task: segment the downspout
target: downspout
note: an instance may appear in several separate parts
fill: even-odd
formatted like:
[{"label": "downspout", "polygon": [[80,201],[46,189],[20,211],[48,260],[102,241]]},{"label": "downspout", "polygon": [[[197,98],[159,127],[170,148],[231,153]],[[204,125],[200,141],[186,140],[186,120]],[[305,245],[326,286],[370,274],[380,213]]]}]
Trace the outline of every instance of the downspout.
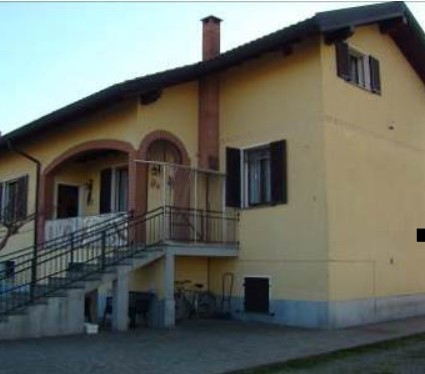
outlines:
[{"label": "downspout", "polygon": [[13,146],[9,139],[4,139],[9,150],[18,154],[32,162],[36,164],[36,176],[35,199],[35,207],[34,228],[33,251],[33,257],[31,267],[31,283],[30,292],[31,300],[34,300],[35,294],[35,289],[37,281],[37,258],[38,252],[37,248],[39,243],[38,244],[39,206],[39,193],[40,189],[41,169],[41,163],[39,160],[23,151]]}]

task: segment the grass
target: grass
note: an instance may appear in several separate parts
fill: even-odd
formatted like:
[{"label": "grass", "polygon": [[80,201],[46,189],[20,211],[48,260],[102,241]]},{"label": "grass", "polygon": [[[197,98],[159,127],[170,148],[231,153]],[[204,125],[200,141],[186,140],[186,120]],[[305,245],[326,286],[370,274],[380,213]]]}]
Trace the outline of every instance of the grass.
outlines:
[{"label": "grass", "polygon": [[[371,355],[394,350],[399,350],[412,345],[425,342],[425,334],[422,333],[417,335],[390,340],[336,351],[329,353],[311,356],[303,358],[290,360],[283,362],[230,372],[233,374],[270,374],[300,371],[316,370],[330,364],[350,359],[354,359],[366,355]],[[368,373],[375,374],[394,374],[390,364],[386,362],[382,362],[379,367]],[[413,359],[412,354],[406,359]],[[419,354],[418,358],[424,357]]]}]

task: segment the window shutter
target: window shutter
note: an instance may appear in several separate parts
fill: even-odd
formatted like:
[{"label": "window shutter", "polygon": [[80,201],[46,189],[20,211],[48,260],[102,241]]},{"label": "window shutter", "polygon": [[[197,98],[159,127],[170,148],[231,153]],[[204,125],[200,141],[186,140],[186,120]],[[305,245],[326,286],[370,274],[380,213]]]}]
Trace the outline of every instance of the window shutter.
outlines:
[{"label": "window shutter", "polygon": [[269,313],[269,290],[270,286],[268,278],[251,277],[247,277],[244,281],[244,310],[247,312],[265,313]]},{"label": "window shutter", "polygon": [[3,183],[0,183],[0,223],[2,222],[3,218]]},{"label": "window shutter", "polygon": [[17,206],[15,207],[16,211],[16,219],[19,220],[23,220],[27,217],[27,213],[28,191],[28,175],[27,175],[18,179],[17,184]]},{"label": "window shutter", "polygon": [[337,74],[340,77],[346,80],[351,80],[350,71],[349,48],[347,43],[341,42],[339,42],[335,44],[336,52]]},{"label": "window shutter", "polygon": [[287,159],[286,144],[286,140],[281,140],[270,144],[271,168],[271,192],[272,204],[287,204]]},{"label": "window shutter", "polygon": [[240,161],[241,163],[240,151],[239,149],[231,148],[226,148],[226,206],[231,207],[235,207],[239,208],[241,205],[241,168]]},{"label": "window shutter", "polygon": [[111,186],[112,174],[112,170],[113,169],[109,168],[101,171],[100,190],[100,214],[112,212],[111,211]]},{"label": "window shutter", "polygon": [[369,56],[370,77],[371,79],[371,88],[372,92],[379,93],[380,95],[381,91],[380,72],[380,70],[379,61],[375,58],[373,56]]}]

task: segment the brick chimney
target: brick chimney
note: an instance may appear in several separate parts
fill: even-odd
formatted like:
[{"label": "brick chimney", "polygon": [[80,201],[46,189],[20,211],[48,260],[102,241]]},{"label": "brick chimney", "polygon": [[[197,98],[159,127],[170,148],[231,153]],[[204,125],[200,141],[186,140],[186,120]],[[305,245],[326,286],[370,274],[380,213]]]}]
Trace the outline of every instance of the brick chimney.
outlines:
[{"label": "brick chimney", "polygon": [[211,15],[206,17],[201,20],[203,24],[203,34],[202,43],[203,41],[202,49],[203,61],[208,60],[215,57],[220,54],[220,22],[223,20]]},{"label": "brick chimney", "polygon": [[[198,152],[199,158],[198,163],[198,167],[205,169],[219,170],[219,164],[219,78],[217,74],[213,74],[200,78],[198,95],[199,104],[198,129]],[[204,61],[214,58],[220,54],[220,25],[221,19],[214,16],[209,16],[202,19],[203,27],[203,38],[202,53]]]}]

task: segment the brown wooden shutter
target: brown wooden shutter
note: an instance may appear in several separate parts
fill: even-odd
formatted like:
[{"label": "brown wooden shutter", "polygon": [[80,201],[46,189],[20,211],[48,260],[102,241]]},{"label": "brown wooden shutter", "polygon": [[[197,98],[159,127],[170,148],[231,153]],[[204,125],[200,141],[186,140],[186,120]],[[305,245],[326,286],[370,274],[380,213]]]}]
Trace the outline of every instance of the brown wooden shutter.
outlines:
[{"label": "brown wooden shutter", "polygon": [[351,80],[350,70],[349,49],[348,44],[344,42],[339,42],[335,44],[336,52],[337,74],[340,77],[346,80]]},{"label": "brown wooden shutter", "polygon": [[100,186],[100,214],[107,213],[111,212],[111,188],[112,174],[112,170],[113,169],[109,168],[101,171]]},{"label": "brown wooden shutter", "polygon": [[231,148],[226,148],[226,206],[231,207],[241,207],[241,168],[240,161],[241,163],[240,151],[239,149]]},{"label": "brown wooden shutter", "polygon": [[272,204],[287,204],[287,161],[286,140],[281,140],[270,144],[271,168],[271,192]]},{"label": "brown wooden shutter", "polygon": [[0,184],[0,223],[2,222],[3,216],[3,185],[5,184],[1,183]]},{"label": "brown wooden shutter", "polygon": [[373,56],[369,56],[370,75],[371,83],[371,88],[372,92],[379,93],[380,95],[381,91],[380,72],[380,70],[379,61],[375,58]]},{"label": "brown wooden shutter", "polygon": [[244,310],[247,312],[265,313],[269,313],[270,308],[269,303],[269,290],[270,286],[268,278],[252,277],[246,277],[244,281]]},{"label": "brown wooden shutter", "polygon": [[16,211],[16,219],[19,220],[24,220],[27,216],[28,191],[28,175],[26,175],[18,179],[17,184],[17,206],[15,207]]}]

